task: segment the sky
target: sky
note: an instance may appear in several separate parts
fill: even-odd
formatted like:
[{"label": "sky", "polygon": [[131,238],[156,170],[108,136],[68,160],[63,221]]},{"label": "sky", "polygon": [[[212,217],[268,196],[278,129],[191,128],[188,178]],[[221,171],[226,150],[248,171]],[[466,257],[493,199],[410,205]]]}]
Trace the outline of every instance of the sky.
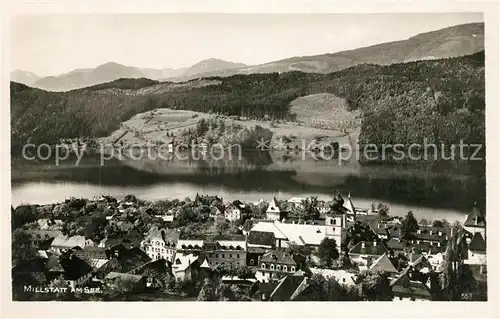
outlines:
[{"label": "sky", "polygon": [[419,33],[431,31],[454,25],[483,21],[482,13],[420,13],[362,14],[279,14],[206,14],[67,14],[21,15],[12,17],[10,26],[11,70],[21,69],[43,76],[57,75],[74,69],[91,68],[109,62],[144,68],[174,68],[187,67],[207,58],[216,58],[229,61],[255,65],[291,57],[332,53],[380,43],[406,39]]}]

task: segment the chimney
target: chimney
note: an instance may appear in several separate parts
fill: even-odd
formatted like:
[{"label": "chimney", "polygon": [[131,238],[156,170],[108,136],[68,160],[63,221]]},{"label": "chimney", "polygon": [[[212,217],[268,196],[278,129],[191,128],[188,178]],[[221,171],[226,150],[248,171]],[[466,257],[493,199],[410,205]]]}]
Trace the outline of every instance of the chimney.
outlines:
[{"label": "chimney", "polygon": [[376,247],[377,245],[377,241],[373,241],[373,246]]},{"label": "chimney", "polygon": [[365,247],[365,242],[362,242],[361,244],[361,248],[364,249]]}]

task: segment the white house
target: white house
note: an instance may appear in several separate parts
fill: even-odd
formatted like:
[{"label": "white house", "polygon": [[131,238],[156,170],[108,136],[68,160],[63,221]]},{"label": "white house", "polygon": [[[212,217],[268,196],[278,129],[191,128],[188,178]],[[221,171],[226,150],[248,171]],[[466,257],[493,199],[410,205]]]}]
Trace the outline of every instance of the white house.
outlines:
[{"label": "white house", "polygon": [[179,238],[180,232],[174,229],[156,229],[151,232],[148,235],[141,243],[141,250],[145,251],[148,256],[153,260],[163,259],[170,262],[173,262],[176,252],[176,246]]},{"label": "white house", "polygon": [[258,267],[256,273],[256,279],[260,282],[266,282],[277,281],[288,275],[295,273],[298,269],[295,261],[290,254],[288,254],[282,250],[277,249],[277,250],[272,251],[265,254],[259,259]]},{"label": "white house", "polygon": [[241,219],[241,208],[240,206],[235,204],[236,203],[231,203],[227,205],[224,212],[224,216],[227,220],[232,221],[236,221]]}]

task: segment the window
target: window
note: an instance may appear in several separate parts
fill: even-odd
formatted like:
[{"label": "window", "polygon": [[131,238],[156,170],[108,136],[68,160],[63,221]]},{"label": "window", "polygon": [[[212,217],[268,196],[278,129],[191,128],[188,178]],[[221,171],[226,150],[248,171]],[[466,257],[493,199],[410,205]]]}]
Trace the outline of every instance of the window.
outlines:
[{"label": "window", "polygon": [[336,225],[336,219],[333,219],[333,225]]},{"label": "window", "polygon": [[[262,262],[261,267],[262,269],[266,269],[266,265],[263,263]],[[253,259],[252,260],[253,262]]]},{"label": "window", "polygon": [[215,258],[218,258],[218,254],[215,254]]},{"label": "window", "polygon": [[254,265],[254,259],[250,259],[250,265]]},{"label": "window", "polygon": [[285,265],[283,265],[283,271],[285,272],[289,271],[287,269],[287,266]]},{"label": "window", "polygon": [[274,264],[271,264],[270,266],[270,270],[274,270]]},{"label": "window", "polygon": [[401,297],[399,297],[399,300],[403,300],[403,298]]},{"label": "window", "polygon": [[225,255],[223,254],[222,253],[221,258],[225,258]]},{"label": "window", "polygon": [[277,265],[276,268],[278,271],[281,271],[281,266],[279,265]]},{"label": "window", "polygon": [[229,258],[232,258],[232,254],[229,254]]},{"label": "window", "polygon": [[295,266],[291,266],[291,272],[295,272]]},{"label": "window", "polygon": [[342,278],[342,281],[344,284],[346,280],[344,279],[346,278]]}]

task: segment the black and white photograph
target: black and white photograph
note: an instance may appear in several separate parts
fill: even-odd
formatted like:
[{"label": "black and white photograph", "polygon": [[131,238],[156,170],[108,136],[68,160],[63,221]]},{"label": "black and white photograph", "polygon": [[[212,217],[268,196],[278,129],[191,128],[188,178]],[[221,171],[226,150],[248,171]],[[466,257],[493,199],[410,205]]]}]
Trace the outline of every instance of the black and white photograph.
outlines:
[{"label": "black and white photograph", "polygon": [[17,14],[10,16],[8,49],[9,97],[10,144],[3,157],[10,157],[10,212],[10,255],[11,302],[62,304],[66,302],[133,302],[268,302],[352,302],[402,302],[412,308],[415,302],[488,302],[489,290],[498,285],[489,278],[487,238],[497,225],[490,227],[486,191],[486,97],[487,25],[483,12],[298,13],[70,13]]}]

